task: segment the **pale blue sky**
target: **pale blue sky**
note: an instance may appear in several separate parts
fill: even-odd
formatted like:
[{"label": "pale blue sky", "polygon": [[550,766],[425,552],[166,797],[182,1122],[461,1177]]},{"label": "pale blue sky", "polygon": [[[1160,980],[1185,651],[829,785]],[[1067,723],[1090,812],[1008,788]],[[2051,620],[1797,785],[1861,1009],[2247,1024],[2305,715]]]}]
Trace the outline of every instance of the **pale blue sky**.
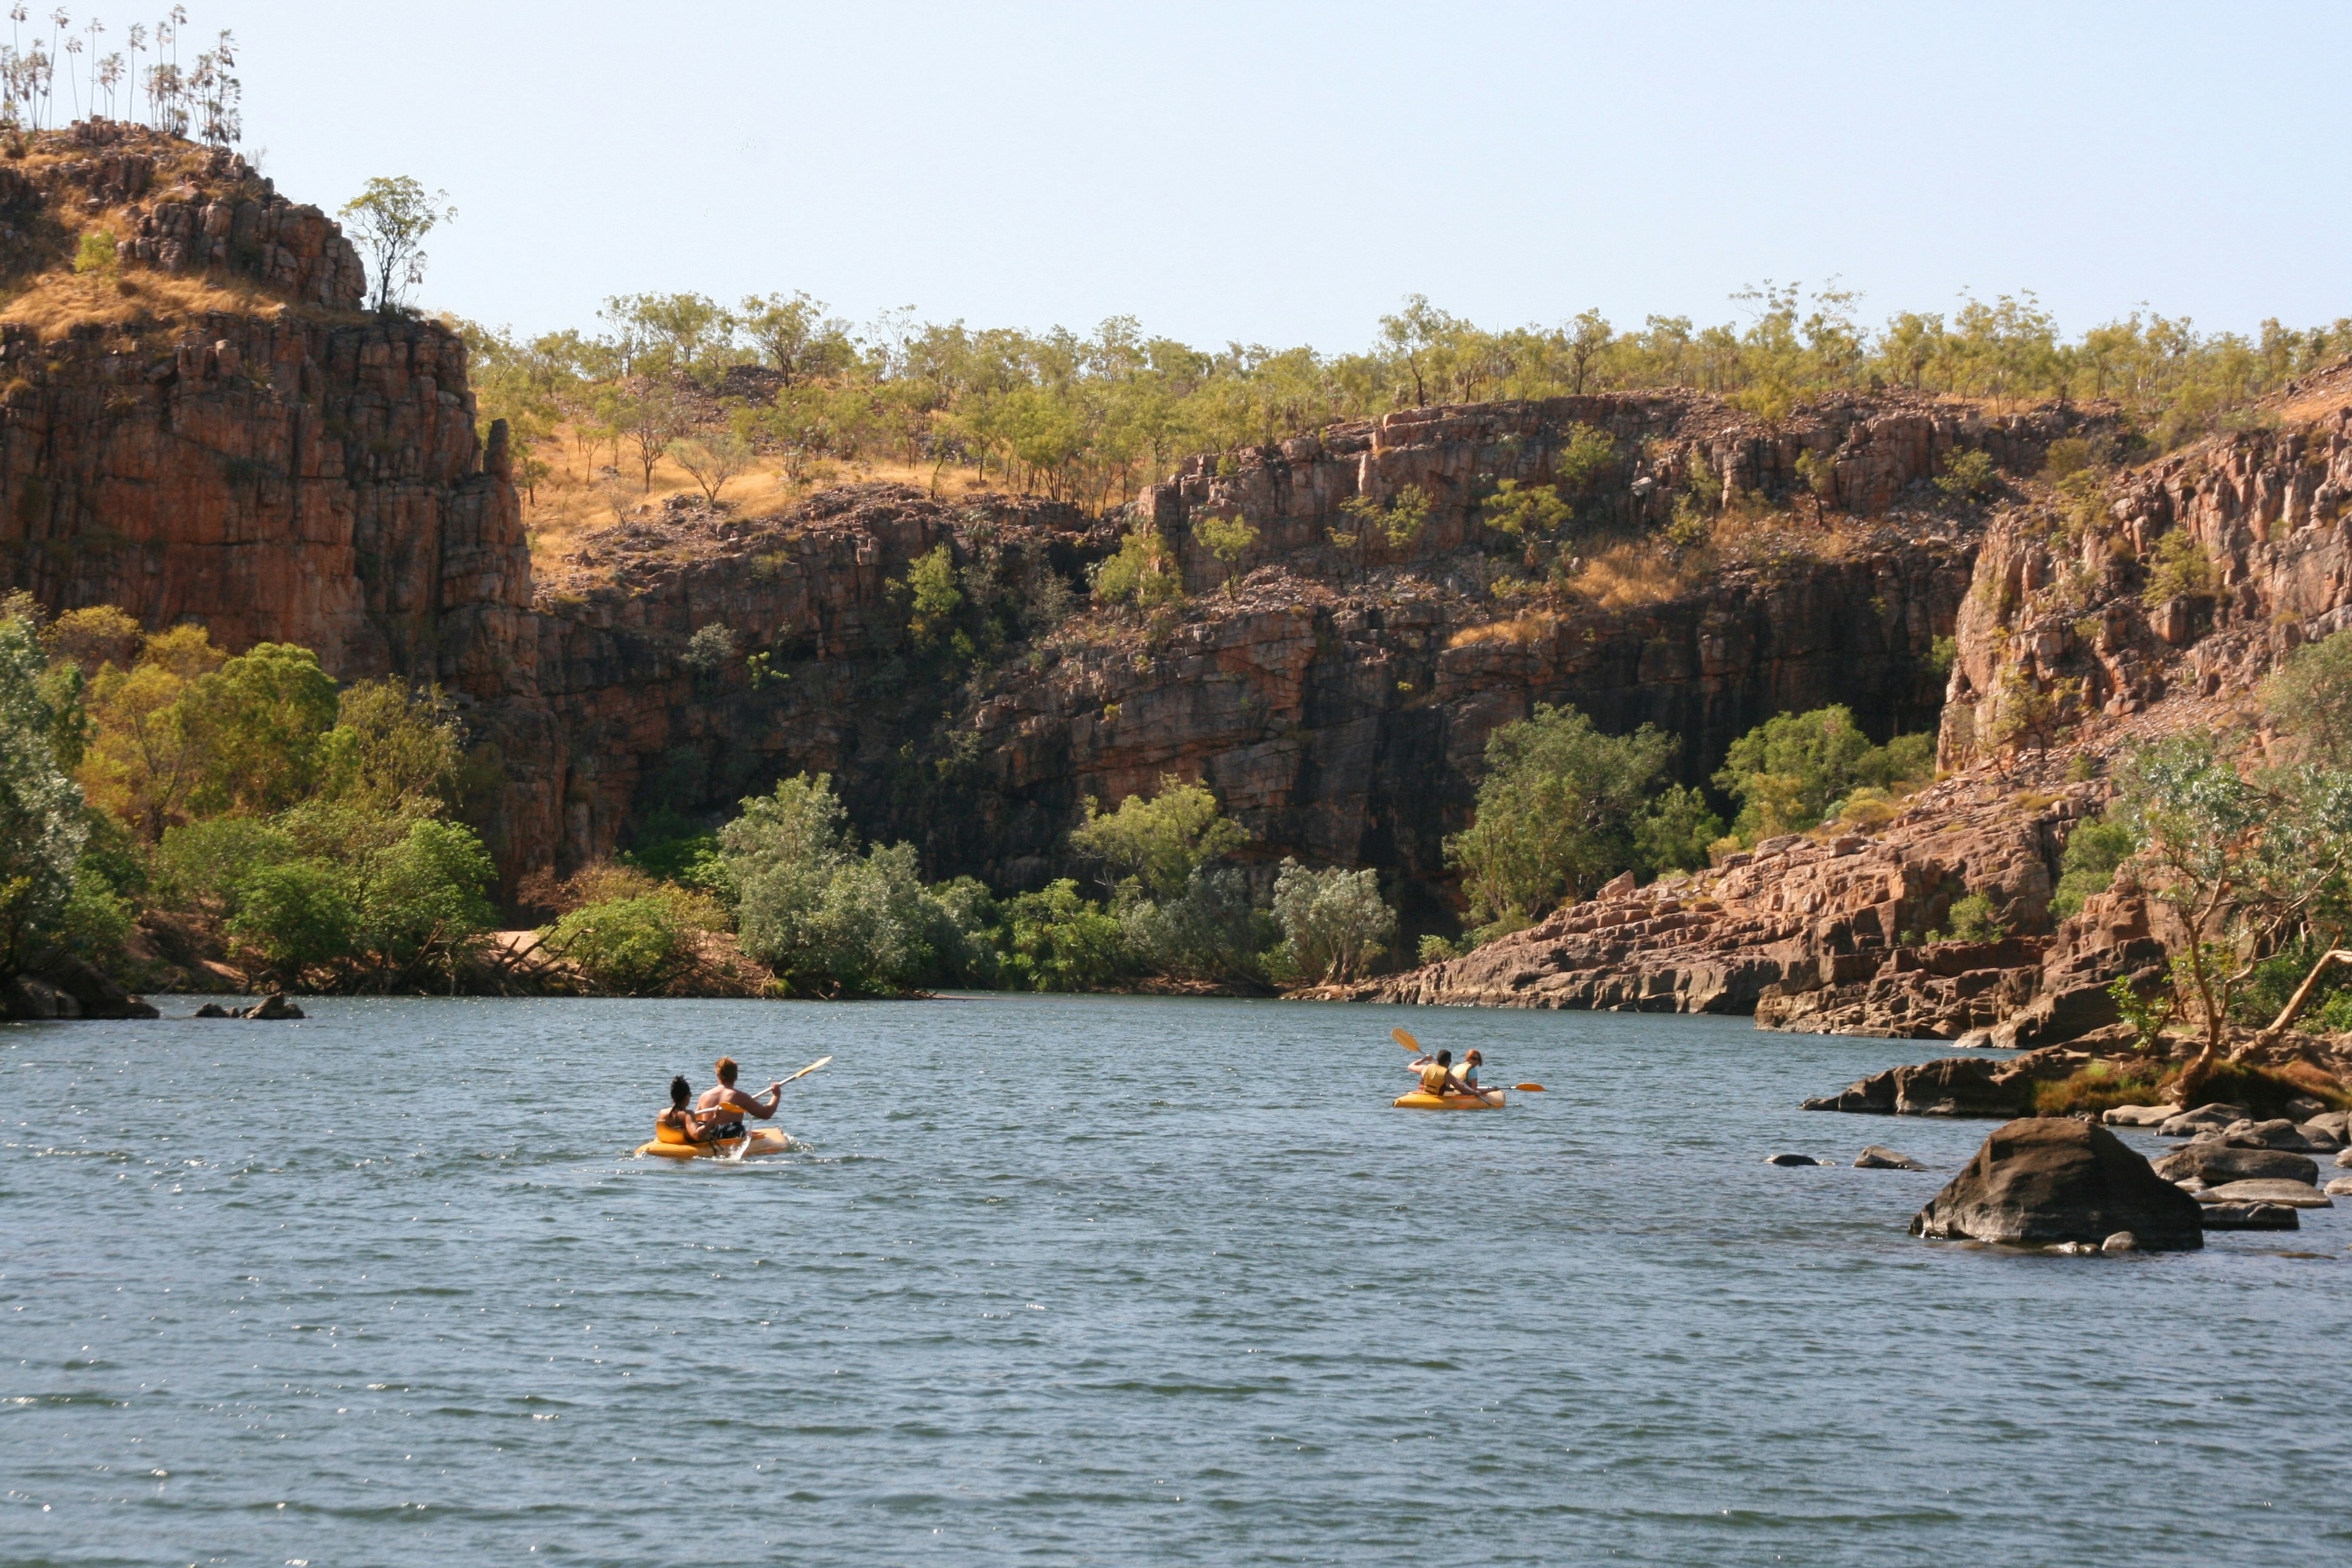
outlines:
[{"label": "pale blue sky", "polygon": [[248,135],[286,192],[332,208],[371,174],[404,173],[449,190],[462,217],[433,240],[425,304],[529,330],[590,322],[598,300],[617,290],[807,289],[858,321],[896,304],[977,324],[1087,326],[1117,312],[1190,341],[1359,347],[1409,290],[1484,323],[1553,322],[1594,305],[1624,326],[1654,312],[1726,320],[1744,282],[1842,278],[1865,292],[1864,315],[1948,307],[1958,292],[2034,289],[2072,331],[2147,302],[2214,328],[2352,316],[2352,157],[2342,73],[2352,54],[2352,5],[1956,4],[1780,5],[846,5],[408,0],[192,0],[191,33],[234,26],[243,45]]}]

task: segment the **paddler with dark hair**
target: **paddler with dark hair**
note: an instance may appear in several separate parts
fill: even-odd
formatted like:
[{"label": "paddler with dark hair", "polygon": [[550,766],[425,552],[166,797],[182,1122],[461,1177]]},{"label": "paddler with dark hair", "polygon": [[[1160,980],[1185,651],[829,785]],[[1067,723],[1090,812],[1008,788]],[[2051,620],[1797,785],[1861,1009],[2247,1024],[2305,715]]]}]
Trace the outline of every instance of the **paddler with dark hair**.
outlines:
[{"label": "paddler with dark hair", "polygon": [[1441,1098],[1450,1093],[1465,1092],[1452,1068],[1452,1054],[1449,1048],[1439,1051],[1433,1058],[1422,1066],[1420,1071],[1420,1090],[1423,1093]]},{"label": "paddler with dark hair", "polygon": [[683,1142],[691,1143],[708,1142],[711,1137],[710,1130],[719,1118],[698,1114],[688,1107],[692,1093],[689,1081],[682,1075],[674,1077],[669,1085],[670,1107],[657,1115],[656,1127],[676,1131]]},{"label": "paddler with dark hair", "polygon": [[715,1066],[719,1083],[701,1095],[696,1109],[706,1115],[719,1113],[719,1122],[708,1135],[712,1138],[724,1139],[745,1136],[744,1115],[763,1121],[772,1118],[781,1101],[782,1082],[773,1082],[758,1096],[747,1094],[735,1087],[740,1067],[731,1057],[721,1057]]}]

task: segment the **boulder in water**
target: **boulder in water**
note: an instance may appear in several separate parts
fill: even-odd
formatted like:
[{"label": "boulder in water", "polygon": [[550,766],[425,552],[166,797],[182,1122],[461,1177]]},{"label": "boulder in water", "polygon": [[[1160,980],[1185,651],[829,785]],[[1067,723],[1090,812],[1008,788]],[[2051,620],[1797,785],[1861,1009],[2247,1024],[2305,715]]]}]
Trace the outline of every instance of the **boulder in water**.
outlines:
[{"label": "boulder in water", "polygon": [[1855,1168],[1876,1169],[1899,1169],[1916,1171],[1927,1170],[1925,1165],[1906,1155],[1880,1145],[1865,1146],[1854,1162]]},{"label": "boulder in water", "polygon": [[2104,1128],[2073,1118],[2023,1118],[1995,1129],[1966,1167],[1913,1218],[1913,1235],[2040,1247],[2067,1241],[2097,1245],[2117,1231],[2129,1230],[2141,1248],[2192,1248],[2202,1245],[2197,1201],[2155,1173],[2145,1160]]},{"label": "boulder in water", "polygon": [[2242,1204],[2219,1204],[2207,1206],[2202,1215],[2203,1227],[2208,1230],[2294,1230],[2299,1228],[2299,1217],[2294,1207],[2275,1204],[2246,1203]]},{"label": "boulder in water", "polygon": [[2306,1156],[2288,1151],[2231,1147],[2216,1139],[2200,1139],[2171,1152],[2155,1163],[2155,1173],[2171,1182],[2194,1176],[2210,1187],[2242,1180],[2283,1180],[2315,1185],[2318,1165]]},{"label": "boulder in water", "polygon": [[2221,1103],[2210,1103],[2182,1112],[2162,1122],[2158,1128],[2159,1135],[2168,1137],[2194,1137],[2208,1131],[2217,1131],[2235,1121],[2245,1119],[2245,1108]]},{"label": "boulder in water", "polygon": [[2158,1127],[2179,1114],[2176,1108],[2167,1105],[2124,1105],[2108,1108],[2101,1116],[2102,1122],[2108,1126]]},{"label": "boulder in water", "polygon": [[1823,1162],[1811,1155],[1790,1152],[1778,1152],[1764,1156],[1764,1163],[1783,1167],[1821,1165]]}]

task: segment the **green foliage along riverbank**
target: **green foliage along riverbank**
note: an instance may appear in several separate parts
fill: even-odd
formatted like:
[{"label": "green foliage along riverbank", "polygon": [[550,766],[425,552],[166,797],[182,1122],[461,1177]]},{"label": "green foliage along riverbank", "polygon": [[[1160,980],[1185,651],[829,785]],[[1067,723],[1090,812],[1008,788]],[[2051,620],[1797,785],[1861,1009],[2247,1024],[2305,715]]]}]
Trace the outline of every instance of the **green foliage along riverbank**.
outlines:
[{"label": "green foliage along riverbank", "polygon": [[[1266,991],[1355,980],[1408,961],[1379,871],[1270,863],[1205,785],[1168,775],[1151,792],[1087,807],[1067,847],[1092,874],[1008,894],[968,878],[928,883],[911,845],[860,842],[826,776],[786,778],[714,830],[690,825],[626,858],[519,892],[547,924],[502,935],[490,854],[465,819],[467,796],[491,776],[437,693],[386,680],[337,685],[308,648],[267,643],[230,657],[194,625],[148,632],[117,609],[95,606],[46,621],[20,596],[6,615],[0,709],[14,742],[0,795],[9,830],[0,889],[0,961],[19,971],[68,951],[96,961],[130,986],[234,984],[340,992],[554,990],[854,997],[952,987]],[[1689,868],[1738,842],[1874,808],[1925,771],[1925,736],[1873,746],[1842,708],[1777,718],[1736,743],[1715,782],[1740,808],[1730,837],[1707,795],[1664,783],[1675,743],[1649,729],[1611,737],[1573,709],[1544,707],[1493,733],[1473,821],[1446,845],[1468,905],[1465,936],[1425,940],[1421,957],[1444,957],[1526,925],[1618,875]]]}]

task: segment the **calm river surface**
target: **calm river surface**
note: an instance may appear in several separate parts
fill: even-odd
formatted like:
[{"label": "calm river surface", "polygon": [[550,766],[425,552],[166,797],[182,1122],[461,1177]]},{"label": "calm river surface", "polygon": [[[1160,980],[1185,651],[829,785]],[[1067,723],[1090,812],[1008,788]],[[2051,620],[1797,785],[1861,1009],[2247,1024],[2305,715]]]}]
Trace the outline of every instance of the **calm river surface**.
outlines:
[{"label": "calm river surface", "polygon": [[[2352,1426],[2343,1378],[2352,1295],[2346,1210],[2313,1212],[2297,1236],[2221,1236],[2201,1255],[2078,1259],[1917,1243],[1905,1226],[1988,1126],[1800,1113],[1795,1101],[1932,1047],[1756,1033],[1747,1021],[1185,1001],[997,997],[895,1005],[474,1001],[320,1002],[303,1024],[159,1022],[0,1026],[0,1563],[2039,1563],[2343,1561]],[[633,1160],[673,1070],[705,1084],[722,1048],[759,1084],[830,1052],[836,1063],[786,1091],[797,1154],[737,1167]],[[1500,1114],[1413,1115],[1387,1105],[1408,1084],[1386,1031],[1400,1022],[1436,1045],[1485,1047],[1490,1080],[1549,1083]],[[1874,1140],[1927,1161],[1927,1174],[1846,1168]],[[1838,1158],[1834,1170],[1766,1167],[1779,1148]]]}]

